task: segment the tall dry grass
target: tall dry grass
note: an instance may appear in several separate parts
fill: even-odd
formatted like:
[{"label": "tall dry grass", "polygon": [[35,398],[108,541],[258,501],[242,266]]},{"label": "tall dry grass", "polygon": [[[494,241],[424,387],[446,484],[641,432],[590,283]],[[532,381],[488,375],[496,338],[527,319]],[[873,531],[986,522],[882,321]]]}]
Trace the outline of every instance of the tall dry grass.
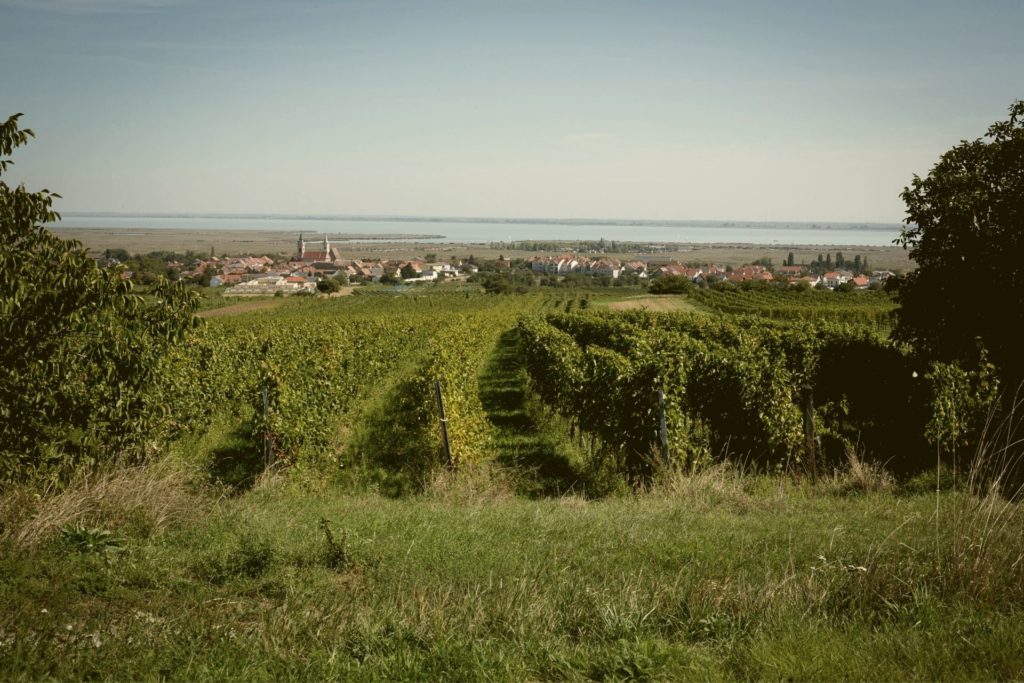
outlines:
[{"label": "tall dry grass", "polygon": [[736,465],[726,462],[719,462],[691,471],[686,471],[676,468],[666,468],[658,472],[649,485],[642,490],[641,496],[684,502],[695,511],[706,511],[718,506],[727,505],[744,509],[750,509],[764,502],[763,497],[753,496],[751,490],[755,483],[752,475],[746,474]]},{"label": "tall dry grass", "polygon": [[461,505],[472,505],[504,502],[516,498],[517,481],[515,473],[494,463],[489,462],[467,463],[456,470],[438,468],[430,472],[423,486],[423,492],[426,497],[442,502]]},{"label": "tall dry grass", "polygon": [[866,493],[889,493],[896,490],[896,478],[880,463],[867,461],[854,447],[848,447],[846,453],[847,461],[845,467],[836,469],[831,475],[823,479],[824,489],[830,493],[844,495]]},{"label": "tall dry grass", "polygon": [[[881,535],[865,556],[853,562],[826,555],[819,557],[811,572],[792,576],[790,581],[810,604],[894,605],[930,592],[952,599],[964,599],[992,605],[1024,605],[1024,485],[1021,478],[1024,450],[1024,397],[1020,391],[993,407],[961,480],[950,488],[942,489],[941,455],[937,464],[934,512],[930,519],[908,517]],[[850,451],[848,466],[825,482],[826,489],[834,493],[896,491],[895,480],[882,468],[865,462]],[[887,498],[881,497],[878,505],[888,505]]]},{"label": "tall dry grass", "polygon": [[0,542],[11,542],[18,546],[33,546],[58,533],[60,529],[75,524],[98,527],[113,531],[146,536],[161,531],[171,524],[202,512],[209,504],[210,497],[199,495],[186,470],[173,462],[159,462],[144,466],[112,469],[84,475],[60,490],[48,489],[41,492],[26,488],[15,489],[0,496]]},{"label": "tall dry grass", "polygon": [[936,559],[938,572],[956,589],[975,596],[1024,602],[1024,475],[1024,396],[1020,387],[1011,397],[1007,396],[990,410],[985,427],[973,454],[966,475],[966,494],[953,493],[945,512],[941,512],[941,492],[937,490],[936,536],[939,540]]}]

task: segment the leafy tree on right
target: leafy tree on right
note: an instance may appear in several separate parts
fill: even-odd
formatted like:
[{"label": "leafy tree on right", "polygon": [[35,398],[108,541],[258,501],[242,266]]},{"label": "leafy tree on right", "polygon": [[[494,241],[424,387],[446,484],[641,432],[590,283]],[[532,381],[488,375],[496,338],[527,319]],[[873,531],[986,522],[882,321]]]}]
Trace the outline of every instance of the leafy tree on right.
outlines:
[{"label": "leafy tree on right", "polygon": [[904,247],[918,266],[900,286],[896,338],[910,342],[934,360],[976,362],[983,347],[1011,388],[1024,380],[1024,208],[1024,99],[1011,105],[1009,119],[992,124],[983,138],[962,142],[943,154],[925,179],[915,175],[912,184],[900,194],[907,206],[905,225],[896,242]]}]

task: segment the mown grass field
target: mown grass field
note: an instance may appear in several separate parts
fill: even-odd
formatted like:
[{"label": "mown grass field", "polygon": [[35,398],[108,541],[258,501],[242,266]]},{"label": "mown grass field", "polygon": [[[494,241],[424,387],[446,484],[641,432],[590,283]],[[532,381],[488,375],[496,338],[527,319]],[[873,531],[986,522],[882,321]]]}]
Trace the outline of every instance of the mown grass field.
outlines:
[{"label": "mown grass field", "polygon": [[[514,327],[499,334],[471,382],[489,426],[489,457],[451,471],[437,467],[401,494],[345,450],[351,442],[370,446],[389,416],[384,410],[410,365],[399,362],[345,410],[345,423],[331,425],[337,456],[305,466],[302,460],[265,472],[250,426],[227,410],[147,466],[99,470],[60,488],[14,487],[0,495],[0,679],[347,680],[1016,680],[1024,678],[1024,522],[1019,505],[996,495],[972,495],[944,469],[938,494],[933,472],[900,481],[856,459],[816,478],[786,473],[756,474],[722,462],[693,471],[665,468],[643,486],[630,485],[586,450],[583,439],[541,403],[528,381]],[[300,330],[306,315],[340,316],[426,307],[441,321],[442,301],[376,294],[317,304],[286,299],[275,309],[242,313],[208,325],[231,325],[240,334],[279,319]],[[582,307],[577,294],[559,292],[531,303],[545,311]],[[451,301],[474,311],[502,310],[458,292]],[[587,307],[603,308],[610,298],[587,292]]]}]

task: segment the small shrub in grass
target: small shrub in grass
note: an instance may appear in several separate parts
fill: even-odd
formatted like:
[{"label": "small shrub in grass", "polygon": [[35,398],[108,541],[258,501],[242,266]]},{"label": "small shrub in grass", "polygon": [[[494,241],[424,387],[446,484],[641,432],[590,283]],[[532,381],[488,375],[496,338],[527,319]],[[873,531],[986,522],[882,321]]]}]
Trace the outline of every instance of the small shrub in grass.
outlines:
[{"label": "small shrub in grass", "polygon": [[585,495],[590,498],[599,498],[628,495],[631,491],[628,479],[623,472],[622,458],[617,458],[614,453],[603,451],[597,453],[589,459],[582,474]]},{"label": "small shrub in grass", "polygon": [[193,571],[196,576],[211,583],[220,584],[234,578],[257,578],[269,570],[276,558],[276,552],[267,540],[247,532],[238,537],[237,542],[230,549],[219,548],[200,559],[193,567]]},{"label": "small shrub in grass", "polygon": [[319,541],[312,547],[307,546],[300,550],[290,553],[289,563],[297,567],[305,568],[314,567],[323,567],[340,572],[345,572],[355,569],[358,565],[352,551],[352,545],[347,530],[343,529],[337,532],[331,528],[331,524],[325,517],[321,517],[317,524]]},{"label": "small shrub in grass", "polygon": [[251,577],[258,577],[270,568],[274,559],[274,550],[268,541],[251,534],[245,534],[239,540],[239,544],[229,557],[231,567],[236,574]]},{"label": "small shrub in grass", "polygon": [[615,646],[607,649],[602,655],[597,657],[591,662],[588,674],[590,679],[600,681],[608,680],[615,681],[636,681],[655,680],[663,675],[666,656],[649,642],[620,640]]},{"label": "small shrub in grass", "polygon": [[850,495],[870,493],[892,492],[896,486],[894,477],[882,464],[868,461],[852,449],[847,448],[847,466],[843,469],[837,470],[826,482],[826,489],[834,494],[845,495]]},{"label": "small shrub in grass", "polygon": [[122,552],[126,545],[125,540],[104,529],[96,527],[90,528],[80,523],[71,526],[63,527],[60,532],[63,540],[70,546],[79,552],[84,553],[102,554]]},{"label": "small shrub in grass", "polygon": [[937,488],[944,492],[953,492],[954,486],[953,467],[942,467],[937,481],[936,471],[927,471],[916,474],[902,481],[899,487],[900,494],[913,495],[934,494]]},{"label": "small shrub in grass", "polygon": [[319,526],[324,535],[324,543],[322,551],[322,559],[325,566],[337,570],[346,570],[352,567],[354,563],[346,547],[346,532],[342,530],[339,538],[334,535],[326,518],[320,518]]}]

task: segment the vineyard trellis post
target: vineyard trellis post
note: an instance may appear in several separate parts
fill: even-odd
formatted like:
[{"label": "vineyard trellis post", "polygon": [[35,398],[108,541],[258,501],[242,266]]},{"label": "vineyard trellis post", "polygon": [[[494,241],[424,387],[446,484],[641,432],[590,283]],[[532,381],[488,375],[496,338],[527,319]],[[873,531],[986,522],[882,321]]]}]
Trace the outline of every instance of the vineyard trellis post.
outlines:
[{"label": "vineyard trellis post", "polygon": [[658,390],[659,411],[660,415],[659,430],[661,450],[661,455],[663,460],[667,464],[670,458],[668,440],[668,436],[667,421],[665,407],[665,394],[663,390]]},{"label": "vineyard trellis post", "polygon": [[269,468],[272,463],[272,450],[270,442],[270,436],[267,427],[267,423],[269,411],[269,388],[265,383],[261,389],[262,397],[263,419],[264,428],[262,442],[265,467]]},{"label": "vineyard trellis post", "polygon": [[815,443],[815,427],[814,412],[813,391],[812,387],[808,386],[804,388],[802,399],[803,407],[804,454],[806,458],[807,465],[810,471],[813,482],[816,482],[817,476],[816,448]]},{"label": "vineyard trellis post", "polygon": [[434,380],[434,387],[436,400],[440,423],[442,441],[447,465],[450,468],[454,466],[451,454],[447,426],[447,419],[445,414],[441,389],[440,380]]}]

